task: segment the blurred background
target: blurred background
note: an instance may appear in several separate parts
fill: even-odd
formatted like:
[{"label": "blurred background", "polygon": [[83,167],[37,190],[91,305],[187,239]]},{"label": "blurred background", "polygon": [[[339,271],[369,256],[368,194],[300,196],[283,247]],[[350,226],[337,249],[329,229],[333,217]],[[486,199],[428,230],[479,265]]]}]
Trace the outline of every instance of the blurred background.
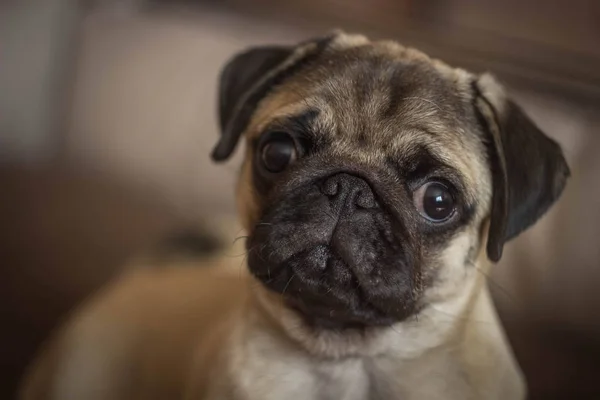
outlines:
[{"label": "blurred background", "polygon": [[396,39],[455,65],[479,72],[493,71],[541,128],[562,144],[574,174],[560,203],[534,228],[510,243],[501,262],[488,279],[517,356],[527,376],[532,399],[600,398],[597,380],[600,369],[600,116],[600,2],[593,0],[444,0],[245,0],[136,1],[4,0],[0,5],[0,312],[0,398],[9,399],[27,362],[47,335],[75,305],[118,273],[125,261],[181,227],[209,224],[234,217],[234,183],[241,153],[225,165],[212,165],[208,155],[218,135],[215,108],[217,77],[221,66],[233,53],[254,44],[291,43],[338,27],[375,37]]}]

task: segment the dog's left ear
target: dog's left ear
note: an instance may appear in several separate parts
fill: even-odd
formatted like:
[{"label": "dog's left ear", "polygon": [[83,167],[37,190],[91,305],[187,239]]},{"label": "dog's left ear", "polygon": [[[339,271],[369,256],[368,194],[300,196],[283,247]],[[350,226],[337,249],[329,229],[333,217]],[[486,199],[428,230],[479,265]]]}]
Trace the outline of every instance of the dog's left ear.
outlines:
[{"label": "dog's left ear", "polygon": [[542,132],[517,104],[507,98],[502,87],[490,75],[484,74],[473,83],[475,107],[479,118],[486,131],[493,182],[493,192],[490,227],[487,246],[488,258],[495,262],[500,261],[504,243],[518,235],[536,222],[552,205],[560,196],[566,184],[570,171],[561,148],[557,143]]},{"label": "dog's left ear", "polygon": [[320,53],[327,45],[335,34],[326,37],[308,41],[295,46],[265,46],[252,48],[235,55],[227,62],[221,73],[218,92],[219,118],[221,133],[220,139],[212,153],[213,161],[224,161],[230,157],[259,103],[272,89]]}]

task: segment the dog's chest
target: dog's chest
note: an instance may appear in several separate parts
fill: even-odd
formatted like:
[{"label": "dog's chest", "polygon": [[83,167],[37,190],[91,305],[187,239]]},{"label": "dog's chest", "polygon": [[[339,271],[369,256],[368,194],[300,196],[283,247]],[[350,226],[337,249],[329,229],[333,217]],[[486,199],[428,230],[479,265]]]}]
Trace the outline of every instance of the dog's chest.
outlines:
[{"label": "dog's chest", "polygon": [[444,359],[426,360],[431,362],[425,367],[418,361],[400,363],[392,358],[382,357],[381,358],[355,359],[332,363],[321,363],[313,367],[312,371],[314,392],[309,397],[298,396],[293,398],[327,400],[379,400],[420,399],[425,398],[434,400],[461,399],[469,398],[467,389],[456,365],[452,367]]},{"label": "dog's chest", "polygon": [[364,367],[364,362],[359,359],[350,359],[342,361],[318,363],[312,366],[312,373],[314,381],[314,399],[323,400],[332,400],[336,399],[347,400],[370,399],[371,384],[370,379]]},{"label": "dog's chest", "polygon": [[373,365],[369,362],[359,358],[350,358],[345,360],[329,361],[305,360],[272,360],[268,369],[263,368],[251,369],[254,373],[246,374],[244,381],[253,383],[245,387],[238,386],[239,397],[245,400],[264,399],[279,399],[286,398],[298,400],[383,400],[403,398],[405,393],[398,385],[391,372],[379,370],[375,375],[372,369]]},{"label": "dog's chest", "polygon": [[375,359],[356,358],[347,360],[328,363],[317,363],[313,368],[312,372],[314,379],[314,395],[307,398],[322,400],[392,400],[410,398],[410,391],[406,386],[407,381],[397,374],[402,370],[392,363],[383,360]]},{"label": "dog's chest", "polygon": [[[315,394],[310,399],[327,400],[391,400],[415,398],[425,398],[418,395],[415,397],[410,383],[397,374],[396,368],[388,369],[386,363],[381,363],[376,360],[358,359],[335,365],[329,365],[325,364],[316,368]],[[441,399],[446,398],[442,395]]]},{"label": "dog's chest", "polygon": [[243,379],[237,381],[235,393],[228,397],[241,400],[270,400],[283,399],[306,400],[377,400],[422,399],[441,400],[478,398],[468,384],[460,365],[446,357],[435,356],[411,361],[405,360],[401,362],[395,357],[382,356],[374,358],[350,358],[343,360],[330,361],[300,358],[275,357],[266,362],[244,368]]}]

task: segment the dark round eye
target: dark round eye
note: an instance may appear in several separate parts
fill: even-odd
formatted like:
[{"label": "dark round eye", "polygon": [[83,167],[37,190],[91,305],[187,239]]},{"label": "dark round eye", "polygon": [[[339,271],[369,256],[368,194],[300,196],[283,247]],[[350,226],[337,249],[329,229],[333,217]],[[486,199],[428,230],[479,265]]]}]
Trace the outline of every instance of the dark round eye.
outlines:
[{"label": "dark round eye", "polygon": [[455,201],[448,187],[442,183],[438,182],[428,182],[414,192],[414,199],[415,205],[420,214],[427,219],[433,222],[443,222],[450,218],[455,213]]},{"label": "dark round eye", "polygon": [[264,168],[271,173],[277,173],[281,172],[296,159],[297,153],[295,143],[292,137],[286,133],[282,132],[277,132],[270,135],[262,144],[260,151],[260,160]]}]

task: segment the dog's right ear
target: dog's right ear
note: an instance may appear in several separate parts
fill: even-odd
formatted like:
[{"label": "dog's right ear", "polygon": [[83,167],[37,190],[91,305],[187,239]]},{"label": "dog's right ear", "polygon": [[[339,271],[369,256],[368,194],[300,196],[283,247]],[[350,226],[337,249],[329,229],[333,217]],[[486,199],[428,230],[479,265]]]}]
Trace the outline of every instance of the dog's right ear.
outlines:
[{"label": "dog's right ear", "polygon": [[[258,103],[263,96],[250,96],[251,92],[260,92],[257,87],[254,91],[253,86],[272,70],[274,70],[288,58],[293,52],[293,48],[272,46],[253,48],[235,55],[226,65],[220,75],[218,97],[218,113],[221,136],[219,141],[212,154],[213,161],[225,161],[233,152],[242,133]],[[261,85],[265,86],[266,82]]]},{"label": "dog's right ear", "polygon": [[220,139],[212,153],[213,161],[224,161],[230,157],[259,103],[273,88],[319,54],[325,48],[334,35],[305,42],[295,46],[267,46],[252,48],[236,55],[229,61],[221,72],[219,86],[219,119],[221,134]]}]

